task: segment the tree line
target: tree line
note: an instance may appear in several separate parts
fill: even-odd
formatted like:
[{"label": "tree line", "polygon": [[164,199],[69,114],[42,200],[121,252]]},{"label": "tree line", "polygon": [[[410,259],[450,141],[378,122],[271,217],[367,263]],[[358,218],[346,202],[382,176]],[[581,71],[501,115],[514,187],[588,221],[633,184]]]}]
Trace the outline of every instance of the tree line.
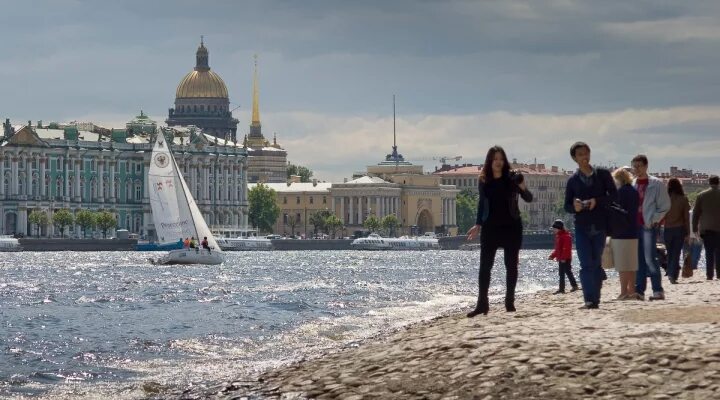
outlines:
[{"label": "tree line", "polygon": [[101,230],[105,239],[107,235],[107,231],[117,227],[117,221],[115,215],[107,211],[101,211],[81,210],[74,214],[69,209],[61,209],[51,213],[47,211],[35,209],[28,216],[29,221],[35,228],[39,238],[41,229],[49,225],[53,225],[60,230],[61,237],[64,237],[64,233],[66,228],[75,224],[79,225],[83,232],[83,237],[86,236],[87,230],[97,228]]}]

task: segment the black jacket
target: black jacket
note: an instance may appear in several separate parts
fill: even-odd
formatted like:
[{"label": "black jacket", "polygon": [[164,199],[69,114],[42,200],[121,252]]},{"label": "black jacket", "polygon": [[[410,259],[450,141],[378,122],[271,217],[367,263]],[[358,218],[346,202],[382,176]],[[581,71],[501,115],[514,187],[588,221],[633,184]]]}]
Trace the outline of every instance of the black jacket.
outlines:
[{"label": "black jacket", "polygon": [[[593,176],[591,185],[586,185],[580,176],[581,172],[577,171],[568,179],[566,189],[564,205],[565,211],[575,215],[575,227],[585,229],[593,229],[604,231],[608,230],[609,208],[610,205],[617,200],[617,189],[611,174],[607,169],[601,168],[596,168]],[[574,207],[574,199],[587,200],[593,198],[597,201],[594,210],[586,210],[576,213]]]},{"label": "black jacket", "polygon": [[[527,202],[532,202],[533,198],[532,193],[528,190],[523,191],[518,185],[511,181],[511,187],[512,191],[510,196],[508,198],[510,215],[513,219],[518,220],[521,218],[518,203],[518,197],[522,197],[523,200]],[[489,202],[485,194],[485,183],[480,180],[478,188],[479,189],[478,210],[476,220],[476,225],[482,225],[488,219],[490,211]]]}]

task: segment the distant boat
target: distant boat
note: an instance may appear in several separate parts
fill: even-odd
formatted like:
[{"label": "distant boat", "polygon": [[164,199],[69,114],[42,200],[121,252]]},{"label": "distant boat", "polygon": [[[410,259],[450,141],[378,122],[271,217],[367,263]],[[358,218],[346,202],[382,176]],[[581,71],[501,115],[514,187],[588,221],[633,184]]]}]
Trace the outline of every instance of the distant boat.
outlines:
[{"label": "distant boat", "polygon": [[157,259],[149,260],[155,264],[205,264],[212,265],[221,264],[224,260],[224,255],[207,225],[184,179],[180,173],[170,147],[166,142],[163,130],[159,129],[152,153],[148,178],[149,192],[152,214],[159,245],[174,244],[185,238],[192,237],[199,245],[206,237],[209,249],[201,248],[184,248],[171,250],[165,255]]},{"label": "distant boat", "polygon": [[22,248],[20,244],[18,239],[12,236],[8,235],[0,235],[0,252],[9,252],[22,251]]},{"label": "distant boat", "polygon": [[438,239],[431,236],[409,237],[404,236],[399,238],[384,238],[377,234],[373,233],[365,237],[356,239],[351,242],[351,248],[358,250],[439,250],[440,248]]},{"label": "distant boat", "polygon": [[216,239],[218,244],[222,250],[229,251],[257,251],[274,250],[271,239],[257,236],[257,230],[251,229],[240,229],[228,235],[219,235]]}]

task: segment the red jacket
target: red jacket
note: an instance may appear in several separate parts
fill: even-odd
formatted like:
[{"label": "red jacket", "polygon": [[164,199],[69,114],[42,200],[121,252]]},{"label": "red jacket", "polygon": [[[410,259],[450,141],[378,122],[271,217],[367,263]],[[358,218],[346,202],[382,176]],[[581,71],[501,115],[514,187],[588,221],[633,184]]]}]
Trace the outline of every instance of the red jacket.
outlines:
[{"label": "red jacket", "polygon": [[566,230],[559,230],[555,237],[555,247],[549,258],[553,259],[557,259],[559,261],[568,261],[572,259],[572,239],[570,233]]}]

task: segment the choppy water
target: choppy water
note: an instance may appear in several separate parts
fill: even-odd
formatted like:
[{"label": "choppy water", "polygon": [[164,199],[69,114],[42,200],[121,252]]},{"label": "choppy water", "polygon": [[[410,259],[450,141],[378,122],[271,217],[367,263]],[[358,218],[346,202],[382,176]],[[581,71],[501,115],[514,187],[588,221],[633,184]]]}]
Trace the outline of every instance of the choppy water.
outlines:
[{"label": "choppy water", "polygon": [[[131,398],[146,396],[142,388],[147,381],[182,388],[190,384],[218,382],[250,375],[262,369],[337,348],[407,324],[473,305],[476,295],[479,252],[444,251],[410,252],[307,251],[303,252],[227,252],[228,260],[221,266],[150,266],[146,261],[149,253],[125,252],[0,253],[0,396],[104,397]],[[527,292],[557,286],[557,267],[546,259],[548,251],[522,251],[519,292]],[[493,293],[503,294],[505,275],[500,251],[493,274]]]}]

